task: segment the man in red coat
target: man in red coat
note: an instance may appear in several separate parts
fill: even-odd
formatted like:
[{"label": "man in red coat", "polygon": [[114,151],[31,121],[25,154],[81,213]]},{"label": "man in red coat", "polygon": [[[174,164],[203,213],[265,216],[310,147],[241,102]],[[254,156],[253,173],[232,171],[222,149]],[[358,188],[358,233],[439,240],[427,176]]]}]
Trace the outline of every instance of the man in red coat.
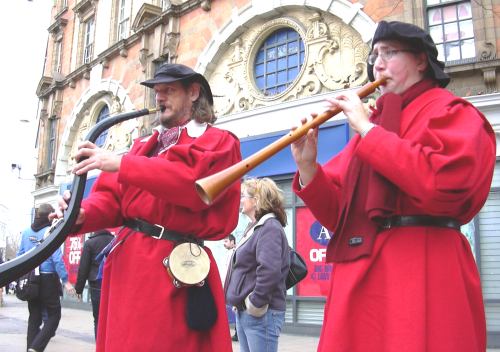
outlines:
[{"label": "man in red coat", "polygon": [[[80,175],[96,168],[102,171],[89,197],[83,201],[77,223],[81,233],[125,225],[117,234],[105,261],[97,339],[97,351],[231,351],[232,347],[220,276],[213,255],[203,245],[203,240],[219,240],[225,238],[237,225],[240,189],[238,182],[231,186],[209,206],[202,202],[195,189],[195,181],[226,168],[241,160],[239,140],[231,133],[214,127],[213,98],[208,82],[202,75],[183,65],[177,64],[163,64],[152,78],[142,84],[155,90],[157,104],[165,109],[159,114],[160,125],[149,138],[137,138],[128,154],[120,155],[101,149],[88,141],[81,144],[76,158],[88,157],[76,165],[73,172]],[[178,245],[187,241],[192,254],[196,257],[205,249],[208,254],[210,269],[202,287],[197,285],[176,287],[168,270],[171,251]],[[56,215],[61,217],[69,196],[65,193]],[[191,264],[199,262],[193,258]]]},{"label": "man in red coat", "polygon": [[324,165],[316,163],[318,129],[308,131],[307,135],[292,145],[292,152],[299,169],[292,186],[320,222],[335,233],[327,248],[327,261],[334,263],[329,295],[326,302],[324,320],[318,351],[441,352],[450,351],[486,351],[486,327],[480,280],[476,264],[467,239],[460,232],[460,226],[468,222],[478,213],[488,196],[495,162],[495,135],[484,116],[468,102],[443,89],[449,81],[442,62],[438,61],[436,47],[430,36],[420,28],[406,23],[381,21],[375,33],[368,61],[368,70],[371,80],[387,77],[380,90],[382,94],[369,117],[357,94],[345,93],[328,100],[332,108],[341,108],[351,128],[357,133],[343,151]]}]

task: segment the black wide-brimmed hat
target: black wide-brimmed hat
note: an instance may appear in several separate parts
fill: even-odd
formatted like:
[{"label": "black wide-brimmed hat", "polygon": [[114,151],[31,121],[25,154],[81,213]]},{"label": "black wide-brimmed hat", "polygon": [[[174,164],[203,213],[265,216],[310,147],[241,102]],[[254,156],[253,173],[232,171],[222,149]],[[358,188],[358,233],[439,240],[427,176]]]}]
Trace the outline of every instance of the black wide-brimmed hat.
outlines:
[{"label": "black wide-brimmed hat", "polygon": [[153,88],[155,84],[168,83],[179,81],[197,82],[201,84],[205,91],[208,99],[211,105],[213,105],[213,96],[208,82],[203,75],[196,72],[190,68],[184,65],[180,64],[168,63],[161,65],[154,75],[154,78],[141,82],[141,84],[149,88]]},{"label": "black wide-brimmed hat", "polygon": [[[395,40],[409,44],[410,48],[414,49],[419,52],[424,52],[427,54],[429,65],[429,74],[438,82],[441,87],[445,87],[450,81],[450,77],[444,71],[444,62],[437,60],[438,52],[436,46],[431,36],[421,28],[412,24],[395,21],[389,22],[385,21],[381,21],[378,25],[372,40],[372,51],[374,45],[381,40]],[[368,65],[368,75],[370,80],[374,82],[373,65]]]}]

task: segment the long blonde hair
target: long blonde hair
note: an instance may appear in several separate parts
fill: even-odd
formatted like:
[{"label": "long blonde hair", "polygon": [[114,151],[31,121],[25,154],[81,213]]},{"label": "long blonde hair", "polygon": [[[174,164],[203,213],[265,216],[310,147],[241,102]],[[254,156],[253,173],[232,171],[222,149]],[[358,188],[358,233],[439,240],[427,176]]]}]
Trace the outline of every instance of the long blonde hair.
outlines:
[{"label": "long blonde hair", "polygon": [[275,183],[271,178],[250,178],[243,181],[242,188],[248,195],[256,199],[256,204],[255,217],[257,221],[263,216],[268,213],[274,213],[276,217],[283,227],[287,225],[287,218],[284,206],[284,199],[283,192]]}]

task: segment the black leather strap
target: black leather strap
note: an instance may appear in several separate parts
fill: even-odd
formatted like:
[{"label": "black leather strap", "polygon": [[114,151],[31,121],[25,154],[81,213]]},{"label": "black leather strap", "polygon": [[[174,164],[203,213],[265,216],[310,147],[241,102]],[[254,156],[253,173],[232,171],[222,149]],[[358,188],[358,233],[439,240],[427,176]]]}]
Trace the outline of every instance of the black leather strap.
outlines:
[{"label": "black leather strap", "polygon": [[395,216],[381,220],[381,227],[385,229],[389,229],[393,227],[422,226],[439,227],[450,228],[460,230],[460,223],[455,219],[447,217],[440,217],[424,215],[415,215],[411,216]]},{"label": "black leather strap", "polygon": [[164,228],[162,225],[155,224],[151,224],[146,221],[137,218],[135,219],[126,219],[123,225],[135,231],[143,233],[152,237],[156,239],[168,240],[176,242],[191,242],[196,243],[203,246],[203,241],[181,233]]}]

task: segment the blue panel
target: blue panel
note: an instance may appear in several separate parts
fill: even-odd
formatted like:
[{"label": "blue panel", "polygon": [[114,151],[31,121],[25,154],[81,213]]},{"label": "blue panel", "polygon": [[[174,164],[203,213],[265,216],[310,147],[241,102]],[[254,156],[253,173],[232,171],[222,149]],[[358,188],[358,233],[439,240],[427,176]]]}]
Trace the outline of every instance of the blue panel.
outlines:
[{"label": "blue panel", "polygon": [[[341,151],[348,141],[349,135],[348,125],[345,123],[331,123],[330,125],[320,128],[318,144],[318,162],[322,164],[329,160],[336,154]],[[261,177],[291,174],[296,172],[296,165],[291,154],[290,146],[288,146],[249,172],[247,176]],[[284,132],[271,134],[263,136],[245,138],[241,139],[241,152],[244,159],[254,154],[283,136],[290,131],[282,131]]]},{"label": "blue panel", "polygon": [[264,65],[263,63],[261,64],[256,64],[255,67],[255,75],[256,77],[260,77],[260,76],[264,75],[265,71],[264,70]]},{"label": "blue panel", "polygon": [[298,58],[297,54],[293,54],[288,57],[288,66],[290,67],[294,67],[298,66]]},{"label": "blue panel", "polygon": [[278,73],[277,80],[277,84],[283,84],[287,83],[287,71],[281,71],[279,72]]},{"label": "blue panel", "polygon": [[262,49],[260,49],[256,57],[255,61],[256,63],[260,63],[264,62],[264,50]]},{"label": "blue panel", "polygon": [[278,65],[277,70],[286,70],[287,68],[287,58],[285,57],[283,58],[278,59]]}]

